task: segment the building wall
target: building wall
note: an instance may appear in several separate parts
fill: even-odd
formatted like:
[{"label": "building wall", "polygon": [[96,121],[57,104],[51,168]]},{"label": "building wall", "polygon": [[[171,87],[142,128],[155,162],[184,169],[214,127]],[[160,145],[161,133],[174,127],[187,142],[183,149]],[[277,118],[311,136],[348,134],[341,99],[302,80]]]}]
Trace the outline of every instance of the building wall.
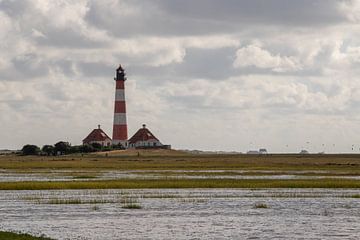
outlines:
[{"label": "building wall", "polygon": [[129,148],[144,147],[159,147],[163,145],[158,141],[156,140],[149,140],[147,141],[138,141],[135,143],[129,144]]},{"label": "building wall", "polygon": [[107,139],[103,141],[90,141],[89,144],[96,143],[98,143],[103,146],[111,146],[112,142],[110,139]]}]

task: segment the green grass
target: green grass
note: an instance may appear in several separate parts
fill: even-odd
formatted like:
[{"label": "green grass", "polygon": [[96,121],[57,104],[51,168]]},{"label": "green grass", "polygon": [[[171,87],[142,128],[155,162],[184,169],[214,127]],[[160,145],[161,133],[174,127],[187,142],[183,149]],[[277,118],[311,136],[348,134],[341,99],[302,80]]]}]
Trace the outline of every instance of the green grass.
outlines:
[{"label": "green grass", "polygon": [[93,181],[77,181],[73,182],[69,181],[33,182],[0,182],[0,190],[37,190],[60,189],[135,189],[158,188],[251,188],[255,189],[264,188],[360,188],[360,180],[332,178],[327,178],[325,179],[287,179],[283,180],[273,179],[243,179],[239,180],[235,179],[125,179],[115,180]]},{"label": "green grass", "polygon": [[51,240],[50,238],[44,237],[38,237],[32,236],[28,234],[18,233],[14,233],[10,232],[0,231],[0,239],[5,240]]}]

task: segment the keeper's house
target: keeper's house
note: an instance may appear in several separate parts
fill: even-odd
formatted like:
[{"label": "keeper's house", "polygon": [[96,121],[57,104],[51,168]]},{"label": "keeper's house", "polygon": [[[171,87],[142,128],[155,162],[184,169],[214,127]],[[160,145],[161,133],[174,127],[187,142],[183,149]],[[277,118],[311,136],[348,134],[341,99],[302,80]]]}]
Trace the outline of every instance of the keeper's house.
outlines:
[{"label": "keeper's house", "polygon": [[143,124],[143,127],[138,130],[128,141],[128,147],[131,148],[162,148],[169,149],[172,147],[169,145],[163,145],[150,131],[146,126],[147,125]]},{"label": "keeper's house", "polygon": [[98,125],[98,128],[93,130],[83,141],[83,144],[86,145],[86,144],[89,145],[93,143],[97,143],[101,145],[102,146],[109,146],[112,144],[112,140],[111,139],[100,127],[100,125]]}]

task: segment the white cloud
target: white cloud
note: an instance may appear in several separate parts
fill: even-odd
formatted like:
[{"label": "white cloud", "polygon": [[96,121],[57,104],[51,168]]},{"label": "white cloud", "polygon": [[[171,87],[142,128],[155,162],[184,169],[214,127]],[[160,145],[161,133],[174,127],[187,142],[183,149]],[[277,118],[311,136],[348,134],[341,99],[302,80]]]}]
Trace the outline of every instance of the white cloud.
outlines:
[{"label": "white cloud", "polygon": [[347,18],[351,21],[355,23],[359,23],[360,21],[360,2],[357,0],[348,0],[346,1],[339,1],[338,6],[339,8]]},{"label": "white cloud", "polygon": [[296,71],[301,69],[300,65],[294,57],[282,56],[278,54],[275,55],[270,53],[269,51],[265,50],[258,46],[254,45],[248,45],[248,46],[241,48],[236,51],[236,58],[234,62],[234,67],[243,67],[254,66],[260,68],[266,69],[270,69],[275,72],[283,72]]}]

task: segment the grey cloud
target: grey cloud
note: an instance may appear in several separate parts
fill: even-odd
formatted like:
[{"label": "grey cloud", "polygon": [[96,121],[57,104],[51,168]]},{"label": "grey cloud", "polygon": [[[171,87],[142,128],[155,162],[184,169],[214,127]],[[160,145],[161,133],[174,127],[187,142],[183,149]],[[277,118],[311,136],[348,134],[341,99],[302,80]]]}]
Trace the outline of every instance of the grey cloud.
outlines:
[{"label": "grey cloud", "polygon": [[10,60],[11,65],[12,66],[0,72],[0,80],[21,81],[29,81],[32,79],[45,76],[49,73],[49,66],[40,57],[35,54],[26,54],[21,56],[18,56]]},{"label": "grey cloud", "polygon": [[116,63],[114,63],[114,66],[110,66],[105,64],[101,62],[80,62],[76,64],[77,68],[82,72],[83,76],[88,77],[103,77],[111,79],[111,78],[115,73],[115,71]]},{"label": "grey cloud", "polygon": [[0,2],[0,10],[3,11],[9,15],[14,17],[18,17],[20,16],[30,9],[31,9],[32,5],[31,2],[27,1],[15,1],[7,0],[3,0],[1,1]]},{"label": "grey cloud", "polygon": [[37,45],[46,46],[50,46],[62,48],[74,48],[78,49],[87,48],[98,48],[105,47],[106,43],[99,41],[95,41],[88,38],[83,34],[75,29],[70,28],[62,29],[58,29],[50,28],[45,26],[42,32],[44,35],[44,37],[36,38]]},{"label": "grey cloud", "polygon": [[[162,0],[154,0],[150,1],[119,1],[117,5],[111,6],[113,9],[107,9],[101,1],[102,8],[97,7],[99,2],[92,1],[89,5],[90,9],[87,15],[87,20],[92,24],[100,28],[108,29],[113,35],[123,37],[138,35],[163,35],[167,36],[172,35],[200,35],[212,33],[239,32],[247,31],[256,26],[262,27],[263,31],[267,31],[266,26],[283,26],[302,27],[306,28],[324,25],[329,26],[347,21],[346,17],[338,8],[339,1],[335,0],[326,1],[318,0],[291,1],[285,0],[275,0],[271,1],[261,0],[244,1],[234,0],[227,0],[223,1],[213,0],[200,0],[196,1],[188,0],[176,0],[172,1]],[[141,14],[128,15],[124,14],[126,6],[140,9]]]},{"label": "grey cloud", "polygon": [[318,0],[289,1],[287,0],[254,0],[250,1],[244,0],[227,0],[223,1],[211,0],[201,0],[197,1],[185,0],[176,0],[172,1],[160,1],[162,6],[172,15],[179,16],[180,14],[183,18],[200,19],[205,19],[213,21],[226,21],[241,25],[250,23],[273,24],[296,25],[308,26],[308,24],[323,24],[328,25],[345,21],[345,16],[339,11],[338,6],[339,1],[335,0],[326,1]]}]

